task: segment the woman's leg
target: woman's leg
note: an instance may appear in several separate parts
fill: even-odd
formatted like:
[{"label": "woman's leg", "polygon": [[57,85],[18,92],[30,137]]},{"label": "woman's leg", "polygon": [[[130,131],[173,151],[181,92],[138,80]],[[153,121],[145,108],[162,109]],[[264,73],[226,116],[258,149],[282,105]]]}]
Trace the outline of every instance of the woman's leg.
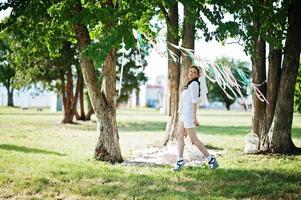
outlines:
[{"label": "woman's leg", "polygon": [[187,128],[185,129],[191,140],[192,144],[194,144],[203,154],[206,158],[208,162],[209,166],[211,169],[215,169],[215,168],[219,167],[218,163],[216,159],[217,158],[212,157],[207,150],[202,142],[197,138],[196,133],[196,129],[194,128]]},{"label": "woman's leg", "polygon": [[185,129],[191,140],[192,144],[196,146],[203,154],[206,158],[210,155],[209,154],[203,143],[197,138],[196,133],[196,129],[194,128],[187,128]]},{"label": "woman's leg", "polygon": [[175,171],[180,171],[183,167],[185,163],[183,159],[184,145],[184,137],[186,133],[184,127],[183,121],[179,121],[179,123],[177,135],[177,140],[178,156],[177,161],[173,169]]},{"label": "woman's leg", "polygon": [[184,145],[185,145],[184,142],[184,137],[186,133],[185,132],[183,121],[179,121],[178,131],[177,136],[177,144],[178,152],[178,156],[177,160],[179,160],[183,159]]}]

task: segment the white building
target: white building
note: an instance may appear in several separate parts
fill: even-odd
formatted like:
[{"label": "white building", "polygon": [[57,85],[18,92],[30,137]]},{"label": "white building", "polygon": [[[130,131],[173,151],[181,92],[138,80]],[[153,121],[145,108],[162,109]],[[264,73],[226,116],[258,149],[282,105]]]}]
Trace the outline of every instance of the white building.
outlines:
[{"label": "white building", "polygon": [[[14,90],[13,99],[14,102],[14,106],[21,107],[21,108],[40,107],[46,107],[51,108],[51,111],[58,111],[62,110],[62,105],[61,100],[55,92],[51,92],[43,90],[35,89],[31,89],[27,90],[23,89],[24,90]],[[0,106],[7,106],[7,91],[5,87],[0,87]]]},{"label": "white building", "polygon": [[141,94],[141,95],[145,95],[146,102],[146,106],[149,107],[157,108],[158,109],[162,107],[163,106],[164,92],[164,88],[163,86],[158,84],[153,84],[155,85],[146,85],[146,87],[145,94]]},{"label": "white building", "polygon": [[156,84],[149,84],[141,86],[140,87],[139,99],[138,96],[137,98],[136,91],[133,91],[130,96],[126,105],[128,107],[134,107],[138,106],[143,107],[150,107],[159,109],[160,108],[163,106],[164,96],[164,88],[162,85]]}]

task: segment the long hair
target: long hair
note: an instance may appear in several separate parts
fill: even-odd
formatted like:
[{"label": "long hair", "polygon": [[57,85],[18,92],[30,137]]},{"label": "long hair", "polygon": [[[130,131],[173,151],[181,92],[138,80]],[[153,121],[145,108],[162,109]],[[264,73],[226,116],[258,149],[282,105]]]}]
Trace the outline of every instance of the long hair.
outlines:
[{"label": "long hair", "polygon": [[[197,82],[199,87],[199,92],[198,97],[200,97],[201,90],[200,92],[201,89],[200,84],[199,77],[197,78],[195,78],[191,80],[186,84],[188,85],[185,85],[184,89],[188,89],[188,86],[194,81],[196,81]],[[189,68],[189,70],[192,68],[196,69],[200,77],[200,75],[201,75],[200,71],[201,72],[198,66],[194,65],[191,65]]]}]

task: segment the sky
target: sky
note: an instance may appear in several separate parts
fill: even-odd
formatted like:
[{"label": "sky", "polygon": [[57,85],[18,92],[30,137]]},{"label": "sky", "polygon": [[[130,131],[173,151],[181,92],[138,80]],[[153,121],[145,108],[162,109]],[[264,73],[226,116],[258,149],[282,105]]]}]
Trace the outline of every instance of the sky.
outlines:
[{"label": "sky", "polygon": [[[0,11],[0,19],[1,21],[4,17],[9,15],[11,11],[11,9],[6,9],[8,10]],[[0,4],[1,3],[7,2],[7,0],[0,0]]]},{"label": "sky", "polygon": [[[250,57],[245,54],[242,46],[241,46],[237,44],[228,44],[224,45],[224,46],[216,41],[213,41],[207,42],[203,40],[199,40],[195,42],[195,54],[200,55],[202,59],[207,60],[212,63],[216,58],[221,57],[227,57],[237,59],[243,61],[249,62],[250,64]],[[149,76],[149,83],[151,84],[155,83],[156,77],[162,75],[166,77],[167,75],[167,58],[159,55],[156,50],[152,50],[148,59],[148,65],[146,69],[146,74],[150,75]]]},{"label": "sky", "polygon": [[[205,60],[209,62],[213,62],[216,58],[223,57],[227,57],[232,58],[250,63],[250,57],[245,54],[242,46],[236,43],[233,39],[229,39],[229,40],[225,42],[225,46],[215,40],[207,42],[203,39],[195,40],[195,54],[203,60]],[[167,77],[167,58],[160,56],[154,49],[150,54],[148,61],[148,65],[146,69],[146,74],[149,74],[149,83],[154,83],[157,76],[163,76]],[[183,22],[183,5],[179,2],[179,20]],[[224,16],[227,21],[233,16],[225,14]],[[207,29],[211,30],[215,29],[213,28],[208,21]],[[159,33],[159,37],[164,38],[164,33]],[[164,32],[165,28],[161,28],[162,32]]]},{"label": "sky", "polygon": [[[212,61],[219,57],[225,56],[236,59],[241,59],[239,60],[250,62],[250,58],[243,52],[243,47],[237,44],[225,44],[224,46],[220,44],[215,40],[208,42],[203,41],[205,40],[199,40],[195,42],[195,53],[201,56],[201,58],[207,60]],[[147,59],[148,63],[145,70],[146,74],[149,78],[148,84],[154,84],[156,81],[156,77],[163,76],[167,77],[167,57],[163,57],[159,55],[155,49],[153,49]],[[0,12],[0,20],[9,15],[12,9],[8,9]],[[0,2],[5,2],[8,0],[0,0]]]}]

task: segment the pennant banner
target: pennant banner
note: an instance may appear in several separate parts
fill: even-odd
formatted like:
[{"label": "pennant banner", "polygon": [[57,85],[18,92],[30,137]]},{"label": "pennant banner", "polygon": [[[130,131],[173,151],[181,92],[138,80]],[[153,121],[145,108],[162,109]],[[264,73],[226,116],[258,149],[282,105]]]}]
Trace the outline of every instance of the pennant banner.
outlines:
[{"label": "pennant banner", "polygon": [[[168,47],[169,46],[179,50],[183,56],[189,56],[193,64],[200,66],[202,71],[204,75],[204,80],[202,81],[202,85],[206,84],[205,78],[206,78],[213,83],[216,83],[222,90],[228,98],[232,100],[235,97],[241,97],[247,107],[246,101],[242,93],[240,83],[247,87],[251,89],[259,100],[263,102],[269,103],[266,98],[261,92],[258,87],[266,83],[266,81],[260,84],[255,84],[251,82],[248,78],[247,74],[241,69],[237,67],[224,66],[221,64],[211,63],[207,61],[209,60],[202,59],[200,55],[195,55],[194,50],[181,47],[168,42],[167,45],[165,41],[160,41],[156,42],[152,39],[143,34],[143,37],[150,43],[160,56],[165,57],[169,54],[171,58],[174,62],[179,62],[179,57],[171,51]],[[137,31],[133,29],[134,36],[137,40],[137,48],[141,54],[140,48],[143,48],[144,42],[142,38],[142,34]],[[233,74],[233,72],[238,74],[240,80],[237,80]],[[207,87],[206,85],[201,89],[207,91]],[[159,44],[165,48],[158,48]],[[203,79],[201,76],[201,80]],[[204,98],[207,99],[207,97]]]}]

